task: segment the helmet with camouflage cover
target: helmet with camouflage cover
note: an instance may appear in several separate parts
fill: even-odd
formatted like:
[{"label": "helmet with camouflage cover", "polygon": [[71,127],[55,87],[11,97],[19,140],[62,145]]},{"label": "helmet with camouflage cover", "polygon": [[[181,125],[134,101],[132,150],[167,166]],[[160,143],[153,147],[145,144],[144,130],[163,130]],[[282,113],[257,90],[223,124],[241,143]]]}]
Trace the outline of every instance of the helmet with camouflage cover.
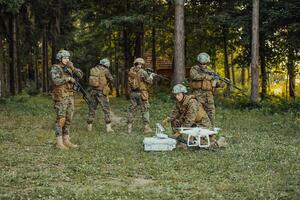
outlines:
[{"label": "helmet with camouflage cover", "polygon": [[99,63],[99,64],[104,66],[108,68],[110,67],[110,61],[106,58],[102,59],[101,59]]},{"label": "helmet with camouflage cover", "polygon": [[187,90],[185,86],[181,84],[176,84],[173,88],[173,92],[174,94],[183,93],[187,93]]},{"label": "helmet with camouflage cover", "polygon": [[62,60],[61,59],[66,57],[70,57],[70,55],[69,51],[64,50],[60,50],[56,55],[56,59],[58,60]]},{"label": "helmet with camouflage cover", "polygon": [[204,53],[200,53],[197,57],[198,62],[202,64],[206,64],[210,62],[210,57],[207,53],[203,52]]},{"label": "helmet with camouflage cover", "polygon": [[139,63],[143,64],[144,65],[145,64],[145,60],[142,58],[137,58],[134,60],[134,64]]}]

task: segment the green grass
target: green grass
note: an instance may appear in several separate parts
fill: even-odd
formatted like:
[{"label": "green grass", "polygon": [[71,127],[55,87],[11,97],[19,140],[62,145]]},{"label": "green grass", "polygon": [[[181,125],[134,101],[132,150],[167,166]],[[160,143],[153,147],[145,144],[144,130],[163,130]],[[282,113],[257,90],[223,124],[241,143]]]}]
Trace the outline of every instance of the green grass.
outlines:
[{"label": "green grass", "polygon": [[[226,137],[230,145],[227,149],[205,150],[177,150],[170,152],[144,152],[142,142],[144,137],[140,117],[136,118],[134,125],[134,133],[130,135],[125,134],[126,130],[125,118],[119,125],[114,124],[115,134],[105,134],[103,115],[98,109],[97,121],[92,132],[86,132],[86,121],[87,107],[82,102],[76,103],[76,111],[72,126],[72,141],[80,145],[79,150],[61,151],[54,148],[54,115],[52,102],[49,96],[38,96],[34,97],[20,96],[7,100],[2,100],[0,104],[0,169],[0,199],[173,199],[299,199],[300,193],[300,126],[295,114],[289,112],[283,113],[269,113],[262,110],[254,109],[250,110],[230,109],[220,106],[223,102],[218,102],[217,113],[217,125],[222,128],[221,134]],[[169,98],[162,95],[152,101],[151,108],[151,122],[153,129],[155,123],[166,117],[172,106]],[[112,109],[117,116],[126,117],[128,102],[124,99],[115,99],[111,99]]]}]

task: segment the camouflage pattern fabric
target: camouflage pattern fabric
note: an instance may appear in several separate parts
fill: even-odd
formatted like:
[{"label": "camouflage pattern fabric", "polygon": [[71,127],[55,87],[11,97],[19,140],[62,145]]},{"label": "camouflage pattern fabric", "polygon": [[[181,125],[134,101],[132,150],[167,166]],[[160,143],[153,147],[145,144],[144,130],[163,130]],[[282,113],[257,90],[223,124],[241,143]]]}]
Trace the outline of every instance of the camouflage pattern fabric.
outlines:
[{"label": "camouflage pattern fabric", "polygon": [[[197,101],[203,105],[205,111],[206,111],[211,123],[212,127],[216,126],[215,125],[215,109],[213,92],[212,90],[192,89],[192,94],[196,96]],[[197,66],[193,66],[190,71],[190,75],[191,81],[197,81],[201,80],[208,79],[212,80],[212,77],[209,75],[205,73],[198,72],[197,69],[197,68],[201,66],[195,65]]]},{"label": "camouflage pattern fabric", "polygon": [[66,73],[65,74],[62,68],[66,66],[61,65],[55,65],[52,67],[50,72],[52,81],[54,86],[53,87],[53,91],[54,107],[56,114],[55,131],[55,135],[58,136],[65,135],[69,135],[70,131],[70,127],[74,112],[74,98],[73,93],[74,95],[73,85],[75,84],[70,83],[66,80],[71,76]]},{"label": "camouflage pattern fabric", "polygon": [[140,107],[142,114],[142,116],[144,124],[145,125],[150,123],[149,115],[149,111],[150,105],[148,101],[146,101],[142,100],[142,97],[141,92],[137,92],[133,91],[130,94],[130,103],[131,103],[128,110],[128,122],[130,125],[133,121],[133,116],[135,112],[136,112],[138,107]]},{"label": "camouflage pattern fabric", "polygon": [[196,96],[197,101],[203,105],[204,109],[206,112],[208,116],[211,123],[211,126],[214,127],[215,125],[215,112],[214,97],[212,91],[192,90],[192,94]]},{"label": "camouflage pattern fabric", "polygon": [[199,112],[199,104],[195,97],[191,95],[185,95],[184,99],[180,102],[176,102],[175,108],[174,109],[170,117],[171,125],[174,131],[174,128],[183,127],[195,127],[200,126],[205,127],[209,127],[211,126],[210,121],[207,115],[203,115],[203,117],[198,121],[196,120],[198,112]]},{"label": "camouflage pattern fabric", "polygon": [[111,122],[111,118],[110,109],[109,100],[107,96],[103,95],[102,91],[98,90],[92,90],[91,94],[92,100],[91,98],[91,103],[89,107],[89,112],[87,122],[88,124],[92,124],[95,118],[96,111],[98,104],[100,104],[104,113],[104,119],[106,124],[112,123]]},{"label": "camouflage pattern fabric", "polygon": [[[56,136],[67,135],[69,135],[70,131],[70,127],[74,112],[74,97],[72,96],[66,96],[68,97],[64,97],[62,101],[55,102],[54,107],[56,113],[56,117],[55,130]],[[63,117],[65,120],[64,126],[62,127],[61,127],[59,122]]]}]

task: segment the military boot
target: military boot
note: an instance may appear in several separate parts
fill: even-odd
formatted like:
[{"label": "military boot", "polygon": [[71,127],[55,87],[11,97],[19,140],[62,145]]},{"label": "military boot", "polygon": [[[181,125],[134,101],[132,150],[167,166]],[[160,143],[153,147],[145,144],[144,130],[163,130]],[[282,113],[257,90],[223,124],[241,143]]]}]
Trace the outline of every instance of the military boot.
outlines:
[{"label": "military boot", "polygon": [[69,148],[76,148],[79,146],[70,142],[70,138],[69,135],[64,135],[63,137],[63,141],[64,145],[68,147]]},{"label": "military boot", "polygon": [[149,125],[150,124],[146,124],[144,127],[144,133],[151,133],[152,131],[152,130]]},{"label": "military boot", "polygon": [[111,123],[107,124],[106,125],[106,132],[114,132],[114,131],[111,127]]},{"label": "military boot", "polygon": [[68,147],[64,145],[62,136],[57,136],[56,139],[56,148],[63,150],[68,150]]},{"label": "military boot", "polygon": [[180,142],[176,144],[176,148],[178,149],[187,150],[188,148],[186,144]]},{"label": "military boot", "polygon": [[128,125],[128,134],[132,133],[132,124],[130,122]]},{"label": "military boot", "polygon": [[87,127],[88,132],[91,132],[92,130],[92,124],[88,124]]}]

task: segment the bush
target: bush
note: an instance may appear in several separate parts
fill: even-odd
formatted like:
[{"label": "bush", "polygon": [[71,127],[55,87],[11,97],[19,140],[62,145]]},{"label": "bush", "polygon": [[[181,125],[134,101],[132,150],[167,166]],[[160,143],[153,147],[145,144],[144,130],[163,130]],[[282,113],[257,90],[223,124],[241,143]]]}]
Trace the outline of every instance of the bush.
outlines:
[{"label": "bush", "polygon": [[33,81],[28,81],[24,89],[24,92],[28,94],[29,95],[36,95],[40,93],[40,90],[36,88],[35,82]]}]

